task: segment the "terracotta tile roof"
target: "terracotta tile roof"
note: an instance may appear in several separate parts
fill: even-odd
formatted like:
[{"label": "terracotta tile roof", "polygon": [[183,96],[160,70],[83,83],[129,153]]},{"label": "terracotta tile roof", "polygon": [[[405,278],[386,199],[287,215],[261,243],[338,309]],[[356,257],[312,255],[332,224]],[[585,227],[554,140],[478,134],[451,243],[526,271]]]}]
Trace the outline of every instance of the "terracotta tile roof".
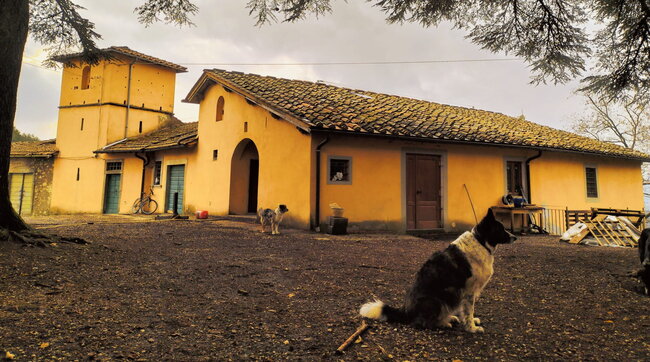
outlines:
[{"label": "terracotta tile roof", "polygon": [[[175,70],[177,72],[187,72],[187,68],[177,64],[158,58],[141,53],[131,49],[125,46],[113,46],[108,48],[102,49],[102,51],[124,55],[131,58],[136,58],[142,61],[158,65]],[[56,56],[51,59],[56,61],[63,62],[82,56],[82,53],[75,53],[69,54]]]},{"label": "terracotta tile roof", "polygon": [[136,137],[130,138],[110,144],[93,152],[97,153],[129,153],[147,151],[154,151],[168,149],[190,147],[196,144],[198,132],[198,122],[173,124],[150,133]]},{"label": "terracotta tile roof", "polygon": [[40,141],[33,141],[11,142],[11,148],[10,157],[36,157],[47,158],[52,157],[58,153],[54,139],[50,140]]},{"label": "terracotta tile roof", "polygon": [[299,119],[312,130],[324,130],[436,140],[452,142],[506,145],[540,149],[550,149],[588,153],[650,161],[650,155],[605,142],[599,141],[503,114],[384,94],[338,87],[326,84],[280,78],[213,69],[207,70],[188,95],[185,101],[198,103],[206,83],[205,79],[210,79],[234,90],[260,103],[270,110],[275,111],[286,117]]}]

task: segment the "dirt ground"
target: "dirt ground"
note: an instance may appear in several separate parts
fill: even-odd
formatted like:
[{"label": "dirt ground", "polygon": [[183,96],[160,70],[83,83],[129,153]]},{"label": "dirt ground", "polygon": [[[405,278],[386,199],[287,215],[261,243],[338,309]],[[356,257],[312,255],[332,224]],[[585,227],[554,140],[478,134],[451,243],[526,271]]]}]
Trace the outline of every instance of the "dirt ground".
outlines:
[{"label": "dirt ground", "polygon": [[60,216],[28,220],[35,226],[66,236],[79,236],[92,242],[88,245],[60,244],[48,248],[26,247],[5,243],[0,244],[0,356],[12,353],[16,360],[115,360],[321,360],[455,360],[650,360],[650,299],[637,291],[637,281],[625,275],[639,265],[635,249],[577,246],[557,242],[555,237],[528,236],[496,250],[495,274],[475,308],[487,332],[473,335],[457,330],[418,330],[405,326],[371,321],[371,328],[341,356],[333,351],[355,331],[362,320],[357,316],[358,307],[375,296],[397,306],[417,270],[431,252],[445,247],[449,242],[386,234],[360,234],[333,236],[283,228],[282,236],[261,235],[253,223],[239,220],[162,221],[124,216]]}]

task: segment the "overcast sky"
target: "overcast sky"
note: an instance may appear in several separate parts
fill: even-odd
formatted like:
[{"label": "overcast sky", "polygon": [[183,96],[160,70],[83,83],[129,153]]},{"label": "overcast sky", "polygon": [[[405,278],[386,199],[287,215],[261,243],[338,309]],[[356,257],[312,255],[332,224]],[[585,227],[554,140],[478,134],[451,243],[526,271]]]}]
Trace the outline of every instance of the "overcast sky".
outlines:
[{"label": "overcast sky", "polygon": [[[464,32],[453,30],[446,24],[436,28],[423,28],[415,24],[388,25],[381,12],[362,1],[335,1],[334,13],[319,19],[313,18],[290,24],[280,23],[257,28],[242,0],[196,1],[200,11],[193,19],[195,26],[182,28],[158,23],[145,29],[137,20],[132,9],[140,2],[126,1],[87,1],[76,1],[88,9],[82,13],[96,24],[97,30],[104,38],[98,42],[100,47],[123,46],[185,66],[190,70],[177,76],[175,111],[177,117],[186,122],[197,121],[198,106],[181,102],[204,68],[215,68],[312,81],[322,80],[334,85],[404,96],[447,104],[483,109],[515,116],[523,114],[533,122],[566,129],[573,118],[585,109],[583,98],[573,93],[578,86],[577,81],[564,85],[529,86],[530,74],[527,66],[519,60],[501,61],[382,65],[312,65],[308,66],[274,65],[235,65],[239,63],[269,64],[273,63],[356,62],[444,60],[466,60],[514,58],[504,54],[494,54],[480,49],[464,38]],[[55,137],[60,89],[61,71],[41,68],[39,63],[46,55],[39,44],[28,40],[19,88],[16,128],[44,139]]]}]

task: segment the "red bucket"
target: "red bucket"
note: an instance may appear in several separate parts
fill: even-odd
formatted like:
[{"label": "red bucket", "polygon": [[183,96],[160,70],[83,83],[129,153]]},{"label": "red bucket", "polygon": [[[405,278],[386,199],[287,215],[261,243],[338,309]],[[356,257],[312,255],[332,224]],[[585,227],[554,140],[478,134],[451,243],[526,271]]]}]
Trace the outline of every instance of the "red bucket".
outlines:
[{"label": "red bucket", "polygon": [[196,211],[196,218],[199,219],[207,219],[208,217],[208,211],[202,210],[198,211]]}]

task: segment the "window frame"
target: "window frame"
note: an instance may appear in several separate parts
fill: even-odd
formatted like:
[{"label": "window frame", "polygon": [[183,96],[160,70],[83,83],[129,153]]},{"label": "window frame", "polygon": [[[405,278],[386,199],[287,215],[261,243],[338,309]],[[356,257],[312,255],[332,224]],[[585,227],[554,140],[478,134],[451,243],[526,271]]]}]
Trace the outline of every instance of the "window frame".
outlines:
[{"label": "window frame", "polygon": [[223,96],[219,96],[217,100],[215,109],[216,111],[215,118],[215,122],[217,122],[222,121],[225,113],[225,100]]},{"label": "window frame", "polygon": [[[154,160],[152,175],[152,186],[157,187],[161,187],[162,185],[162,160]],[[158,170],[158,183],[156,183],[156,170]]]},{"label": "window frame", "polygon": [[[508,158],[504,158],[504,193],[507,194],[511,194],[524,197],[528,200],[528,191],[526,188],[527,184],[526,169],[525,159],[521,158],[510,157]],[[521,166],[520,172],[521,174],[521,193],[511,193],[508,187],[508,185],[510,178],[508,172],[508,163],[519,163]]]},{"label": "window frame", "polygon": [[[124,166],[124,163],[122,159],[109,159],[111,160],[106,160],[105,169],[105,173],[108,174],[122,174]],[[120,168],[118,169],[109,169],[109,164],[112,164],[110,163],[119,164],[120,164]]]},{"label": "window frame", "polygon": [[91,69],[90,65],[87,65],[82,68],[81,82],[80,87],[81,90],[85,90],[90,88],[91,70]]},{"label": "window frame", "polygon": [[[600,195],[599,191],[600,187],[599,188],[598,173],[598,167],[595,165],[585,165],[584,167],[585,183],[585,195],[588,200],[596,200],[598,199]],[[594,170],[594,176],[595,196],[591,196],[590,193],[589,187],[588,172],[589,168]]]},{"label": "window frame", "polygon": [[[327,184],[334,185],[352,185],[353,175],[352,171],[353,165],[353,158],[349,156],[344,156],[328,155],[327,162],[327,171],[326,175],[327,179]],[[330,178],[331,173],[332,160],[348,161],[348,180],[334,181]]]}]

